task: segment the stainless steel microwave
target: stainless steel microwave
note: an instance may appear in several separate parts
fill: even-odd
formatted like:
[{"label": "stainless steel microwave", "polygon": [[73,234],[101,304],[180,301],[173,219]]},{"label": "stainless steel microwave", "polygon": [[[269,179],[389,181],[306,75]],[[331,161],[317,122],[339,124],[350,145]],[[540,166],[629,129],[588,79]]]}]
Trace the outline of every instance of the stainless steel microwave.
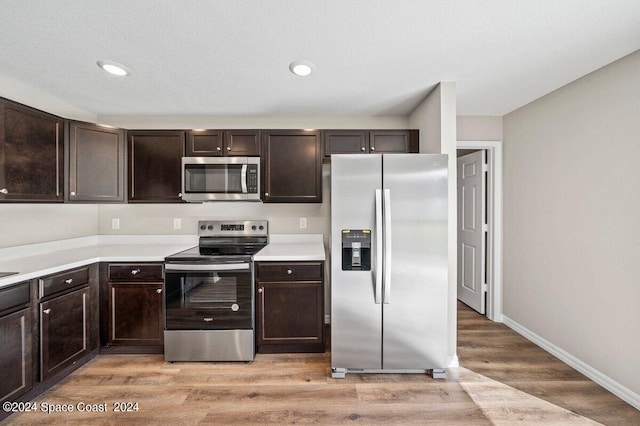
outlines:
[{"label": "stainless steel microwave", "polygon": [[260,201],[260,157],[182,157],[182,199],[188,202],[229,201]]}]

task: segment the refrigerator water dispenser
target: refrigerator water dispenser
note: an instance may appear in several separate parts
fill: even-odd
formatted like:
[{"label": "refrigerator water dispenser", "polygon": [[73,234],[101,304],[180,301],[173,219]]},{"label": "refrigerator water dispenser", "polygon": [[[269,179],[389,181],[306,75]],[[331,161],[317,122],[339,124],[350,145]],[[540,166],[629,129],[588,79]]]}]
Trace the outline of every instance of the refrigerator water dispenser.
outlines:
[{"label": "refrigerator water dispenser", "polygon": [[360,230],[342,229],[342,271],[371,271],[371,230],[367,229]]}]

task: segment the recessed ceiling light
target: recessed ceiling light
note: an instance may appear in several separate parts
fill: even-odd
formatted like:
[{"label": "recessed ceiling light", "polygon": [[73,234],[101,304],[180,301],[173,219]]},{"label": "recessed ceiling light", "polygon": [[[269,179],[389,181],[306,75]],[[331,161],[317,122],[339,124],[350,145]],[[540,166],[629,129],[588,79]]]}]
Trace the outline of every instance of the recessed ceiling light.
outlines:
[{"label": "recessed ceiling light", "polygon": [[311,62],[304,60],[296,60],[290,64],[289,68],[292,73],[298,76],[304,77],[309,75],[315,70],[315,66]]},{"label": "recessed ceiling light", "polygon": [[131,74],[130,70],[128,68],[121,64],[111,61],[99,60],[101,61],[97,61],[97,64],[100,68],[109,73],[118,76],[127,76]]}]

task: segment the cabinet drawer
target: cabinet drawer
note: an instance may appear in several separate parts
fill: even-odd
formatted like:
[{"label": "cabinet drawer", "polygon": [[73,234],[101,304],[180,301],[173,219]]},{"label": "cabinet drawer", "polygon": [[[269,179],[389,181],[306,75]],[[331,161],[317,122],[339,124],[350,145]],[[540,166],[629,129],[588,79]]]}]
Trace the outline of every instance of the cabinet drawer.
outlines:
[{"label": "cabinet drawer", "polygon": [[82,268],[76,269],[53,275],[39,279],[39,297],[42,298],[70,289],[83,285],[87,285],[89,278],[89,271],[87,266]]},{"label": "cabinet drawer", "polygon": [[323,278],[323,271],[322,262],[259,262],[257,265],[257,279],[263,281],[299,281],[303,280],[316,281],[321,281]]},{"label": "cabinet drawer", "polygon": [[109,281],[162,281],[162,264],[113,264],[109,266]]},{"label": "cabinet drawer", "polygon": [[0,292],[0,315],[9,313],[14,310],[27,306],[30,302],[30,290],[28,282],[24,282],[17,285],[3,288]]}]

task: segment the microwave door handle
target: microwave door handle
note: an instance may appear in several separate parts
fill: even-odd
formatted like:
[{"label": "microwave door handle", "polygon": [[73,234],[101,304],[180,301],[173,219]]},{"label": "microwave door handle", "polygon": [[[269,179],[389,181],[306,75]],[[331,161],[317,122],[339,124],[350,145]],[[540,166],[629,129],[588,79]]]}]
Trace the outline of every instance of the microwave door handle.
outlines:
[{"label": "microwave door handle", "polygon": [[248,165],[247,164],[243,164],[241,170],[241,183],[242,193],[246,194],[247,192],[248,194],[247,183],[247,169]]}]

